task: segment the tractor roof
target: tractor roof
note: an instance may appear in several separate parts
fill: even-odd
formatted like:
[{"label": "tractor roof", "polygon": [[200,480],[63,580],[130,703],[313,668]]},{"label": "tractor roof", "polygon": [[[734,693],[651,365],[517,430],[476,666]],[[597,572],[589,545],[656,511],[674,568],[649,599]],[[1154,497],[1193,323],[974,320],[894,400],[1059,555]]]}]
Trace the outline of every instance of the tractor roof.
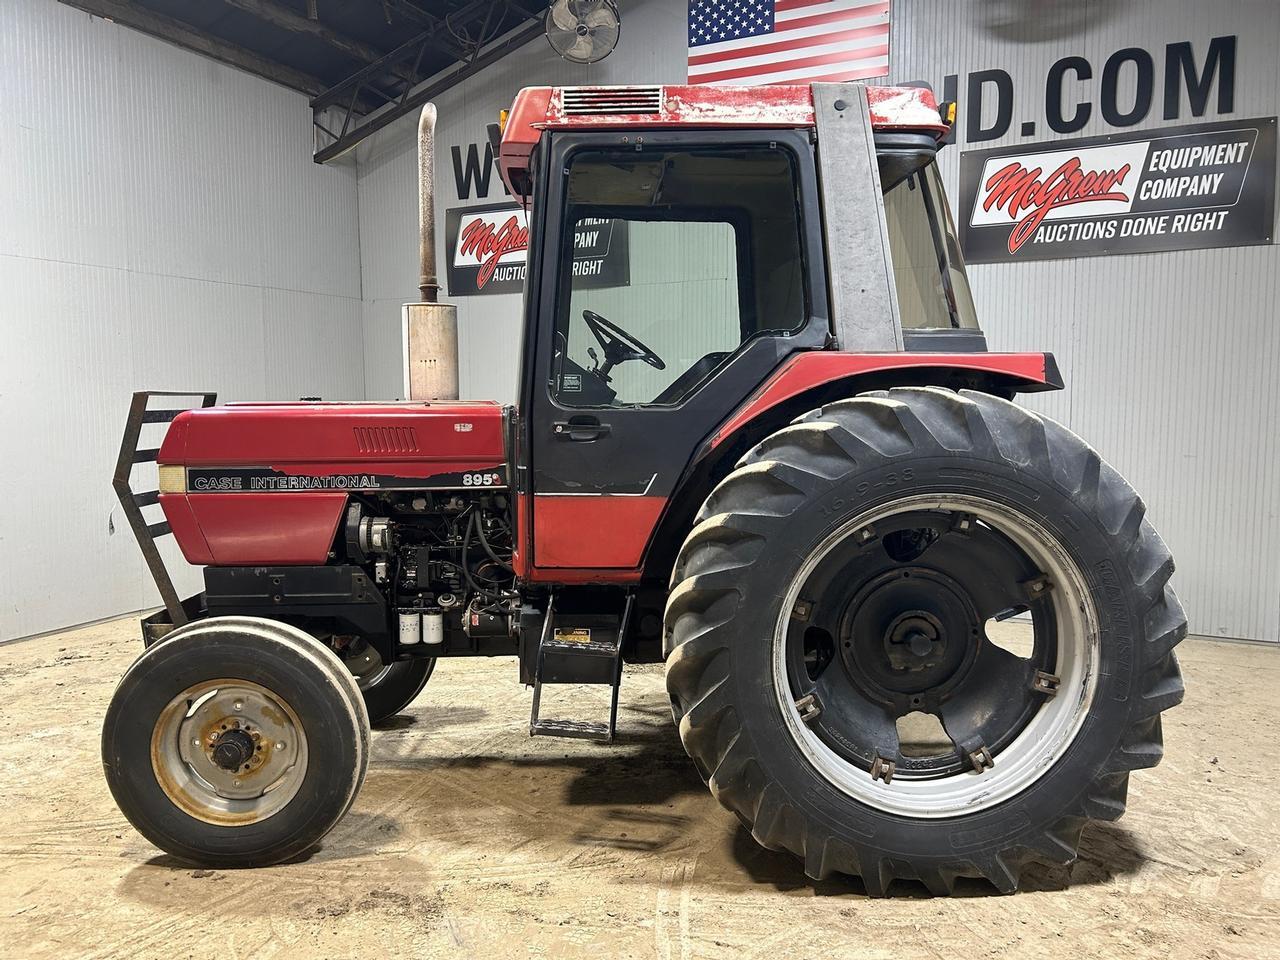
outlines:
[{"label": "tractor roof", "polygon": [[[504,127],[499,158],[502,177],[514,196],[523,196],[530,155],[544,130],[682,128],[753,129],[811,127],[815,125],[812,87],[808,84],[746,87],[701,85],[598,86],[592,87],[527,87],[518,92]],[[876,130],[912,130],[943,136],[949,127],[941,117],[932,91],[913,87],[866,86],[872,123]]]}]

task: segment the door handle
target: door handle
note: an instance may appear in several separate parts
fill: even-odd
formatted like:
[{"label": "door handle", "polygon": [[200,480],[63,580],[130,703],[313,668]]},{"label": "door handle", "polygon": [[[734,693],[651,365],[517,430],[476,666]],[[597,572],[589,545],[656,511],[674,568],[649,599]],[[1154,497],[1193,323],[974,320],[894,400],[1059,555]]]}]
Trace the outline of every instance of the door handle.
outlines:
[{"label": "door handle", "polygon": [[579,442],[590,442],[611,434],[611,426],[601,422],[595,417],[583,416],[571,418],[567,421],[553,421],[553,435],[558,439]]}]

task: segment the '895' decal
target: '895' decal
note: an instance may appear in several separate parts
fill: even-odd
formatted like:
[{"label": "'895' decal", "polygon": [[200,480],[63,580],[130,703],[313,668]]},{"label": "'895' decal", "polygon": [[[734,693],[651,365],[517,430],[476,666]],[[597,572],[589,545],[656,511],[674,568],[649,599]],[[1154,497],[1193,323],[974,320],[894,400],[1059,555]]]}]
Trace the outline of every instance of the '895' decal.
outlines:
[{"label": "'895' decal", "polygon": [[497,472],[487,472],[483,473],[464,473],[462,476],[462,485],[465,487],[484,487],[502,485],[503,481],[502,474]]}]

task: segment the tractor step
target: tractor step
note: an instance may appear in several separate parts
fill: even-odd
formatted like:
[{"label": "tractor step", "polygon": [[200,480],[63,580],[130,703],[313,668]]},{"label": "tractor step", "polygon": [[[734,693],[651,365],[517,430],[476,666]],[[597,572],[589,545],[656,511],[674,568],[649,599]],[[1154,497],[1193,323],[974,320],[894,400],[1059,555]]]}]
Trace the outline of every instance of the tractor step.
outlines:
[{"label": "tractor step", "polygon": [[[622,645],[630,618],[634,598],[627,594],[621,616],[610,614],[563,614],[556,612],[554,594],[549,601],[538,647],[530,725],[530,736],[550,736],[590,740],[608,743],[614,739],[622,663]],[[611,689],[609,718],[607,723],[592,723],[573,720],[543,719],[539,717],[543,684],[608,685]]]},{"label": "tractor step", "polygon": [[547,736],[577,739],[583,739],[602,742],[612,742],[613,732],[609,724],[567,720],[538,720],[532,722],[530,730],[531,736]]}]

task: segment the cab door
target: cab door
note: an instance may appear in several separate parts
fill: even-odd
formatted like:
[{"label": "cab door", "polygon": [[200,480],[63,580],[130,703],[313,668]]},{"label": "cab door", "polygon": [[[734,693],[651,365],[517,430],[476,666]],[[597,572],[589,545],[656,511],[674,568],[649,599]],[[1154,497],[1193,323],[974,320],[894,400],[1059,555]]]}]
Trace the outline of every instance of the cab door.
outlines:
[{"label": "cab door", "polygon": [[522,417],[532,505],[532,577],[629,580],[637,575],[651,534],[699,443],[793,351],[822,348],[829,332],[811,145],[798,130],[736,133],[649,132],[631,139],[616,133],[564,134],[552,136],[539,208],[548,212],[530,262],[537,267],[528,302],[534,339],[527,347]]}]

